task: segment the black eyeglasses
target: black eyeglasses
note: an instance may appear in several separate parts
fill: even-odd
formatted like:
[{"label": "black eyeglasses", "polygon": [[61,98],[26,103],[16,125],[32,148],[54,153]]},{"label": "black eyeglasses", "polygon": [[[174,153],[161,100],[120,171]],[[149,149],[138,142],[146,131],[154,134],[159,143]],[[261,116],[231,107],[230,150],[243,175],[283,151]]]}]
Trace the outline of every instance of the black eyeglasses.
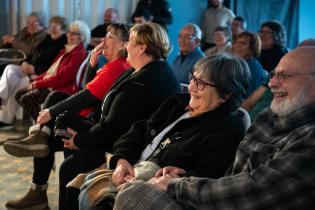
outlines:
[{"label": "black eyeglasses", "polygon": [[306,73],[300,72],[302,73],[294,72],[278,71],[274,70],[269,73],[270,77],[271,78],[275,77],[279,82],[283,82],[288,80],[291,77],[301,75],[314,75],[315,73],[315,72],[304,72]]},{"label": "black eyeglasses", "polygon": [[208,86],[215,87],[217,86],[214,84],[209,83],[203,80],[197,78],[193,75],[191,75],[190,82],[192,82],[192,80],[195,84],[198,90],[202,90],[200,91],[204,90],[206,85]]}]

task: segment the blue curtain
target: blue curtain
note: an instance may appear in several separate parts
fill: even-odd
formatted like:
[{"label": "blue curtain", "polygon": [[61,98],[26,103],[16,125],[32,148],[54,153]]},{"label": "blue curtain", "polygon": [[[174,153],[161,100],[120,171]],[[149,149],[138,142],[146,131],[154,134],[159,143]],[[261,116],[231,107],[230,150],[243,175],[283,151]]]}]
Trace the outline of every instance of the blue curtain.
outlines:
[{"label": "blue curtain", "polygon": [[299,0],[233,0],[229,0],[230,6],[232,8],[236,15],[245,17],[248,23],[248,30],[256,33],[259,29],[261,24],[262,23],[268,20],[277,20],[284,25],[287,32],[287,47],[291,48],[295,48],[298,43],[299,37],[298,38],[299,32],[298,20],[299,16]]}]

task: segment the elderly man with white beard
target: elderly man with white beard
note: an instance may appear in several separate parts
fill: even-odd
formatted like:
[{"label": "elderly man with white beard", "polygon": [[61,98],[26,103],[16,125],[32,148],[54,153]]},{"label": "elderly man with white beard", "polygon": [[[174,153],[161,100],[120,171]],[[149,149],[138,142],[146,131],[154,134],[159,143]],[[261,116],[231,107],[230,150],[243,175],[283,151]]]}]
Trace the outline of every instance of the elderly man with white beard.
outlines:
[{"label": "elderly man with white beard", "polygon": [[302,47],[294,50],[284,56],[272,74],[269,85],[274,95],[271,107],[264,110],[257,118],[239,146],[232,169],[228,175],[219,179],[215,179],[192,177],[180,178],[182,171],[173,167],[166,167],[157,173],[156,177],[147,182],[138,181],[125,184],[116,198],[115,209],[147,209],[154,210],[161,209],[168,210],[187,209],[210,210],[214,209],[245,210],[265,210],[314,209],[315,203],[315,58],[315,47]]}]

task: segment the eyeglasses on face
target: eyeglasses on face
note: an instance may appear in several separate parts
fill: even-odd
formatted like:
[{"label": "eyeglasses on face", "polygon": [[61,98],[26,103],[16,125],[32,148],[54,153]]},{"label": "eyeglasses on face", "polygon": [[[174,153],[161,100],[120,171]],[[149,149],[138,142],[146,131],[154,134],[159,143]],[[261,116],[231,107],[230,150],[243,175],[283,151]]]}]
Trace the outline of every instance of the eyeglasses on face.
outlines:
[{"label": "eyeglasses on face", "polygon": [[191,40],[197,38],[195,36],[185,35],[179,35],[177,36],[179,40],[180,39],[187,41],[185,40]]},{"label": "eyeglasses on face", "polygon": [[118,36],[110,32],[107,32],[106,36],[104,36],[108,39],[116,38]]},{"label": "eyeglasses on face", "polygon": [[82,34],[79,32],[74,32],[69,30],[68,32],[67,30],[67,34],[73,36],[79,36]]},{"label": "eyeglasses on face", "polygon": [[284,82],[288,80],[290,78],[295,76],[304,75],[314,75],[315,73],[315,72],[307,72],[303,73],[301,72],[302,73],[294,72],[289,72],[289,73],[285,71],[278,71],[274,70],[269,73],[271,79],[274,78],[275,78],[280,82]]},{"label": "eyeglasses on face", "polygon": [[197,78],[193,75],[191,75],[190,82],[194,82],[198,90],[202,90],[201,91],[205,89],[205,85],[206,86],[216,87],[216,85],[211,83],[209,83],[203,80]]}]

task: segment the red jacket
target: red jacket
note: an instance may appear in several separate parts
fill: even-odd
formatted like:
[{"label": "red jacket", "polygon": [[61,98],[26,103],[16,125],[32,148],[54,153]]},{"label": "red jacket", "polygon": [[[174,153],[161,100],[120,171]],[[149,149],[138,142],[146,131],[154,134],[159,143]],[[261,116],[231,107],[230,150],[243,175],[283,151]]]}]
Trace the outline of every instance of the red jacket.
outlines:
[{"label": "red jacket", "polygon": [[51,88],[54,90],[59,91],[70,94],[76,93],[78,89],[76,86],[76,76],[79,68],[86,56],[86,52],[82,43],[66,54],[65,50],[61,50],[55,59],[54,62],[58,60],[58,58],[64,54],[63,58],[62,58],[58,67],[55,75],[47,78],[44,78],[47,72],[44,73],[33,79],[35,81],[35,87],[40,89],[41,88]]}]

